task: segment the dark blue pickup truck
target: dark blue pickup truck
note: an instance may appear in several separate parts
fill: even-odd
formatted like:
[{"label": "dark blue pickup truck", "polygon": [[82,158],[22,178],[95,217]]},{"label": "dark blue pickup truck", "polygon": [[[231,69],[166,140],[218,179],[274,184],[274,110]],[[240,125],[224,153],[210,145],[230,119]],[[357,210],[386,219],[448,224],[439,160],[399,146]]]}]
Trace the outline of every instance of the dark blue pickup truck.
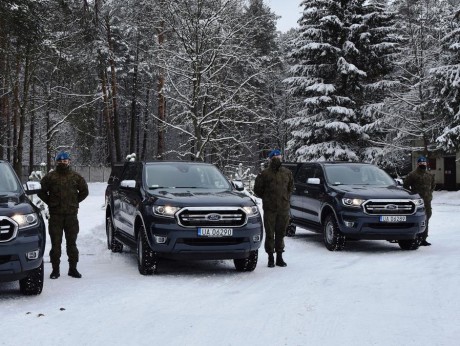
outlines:
[{"label": "dark blue pickup truck", "polygon": [[291,197],[290,204],[291,222],[287,231],[288,236],[295,234],[296,225],[323,234],[323,240],[327,249],[334,251],[343,249],[347,239],[351,240],[366,239],[387,240],[398,244],[403,250],[416,250],[420,244],[420,235],[425,229],[425,210],[423,201],[418,194],[414,194],[401,188],[387,173],[375,165],[363,163],[339,162],[310,162],[308,163],[284,163],[283,165],[291,170],[294,176],[295,190]]},{"label": "dark blue pickup truck", "polygon": [[41,293],[43,288],[44,269],[43,260],[46,238],[45,225],[39,209],[31,202],[12,167],[8,162],[0,160],[0,281],[5,282],[19,280],[20,291],[26,295],[36,295]]},{"label": "dark blue pickup truck", "polygon": [[139,272],[144,275],[156,273],[162,258],[185,259],[233,259],[237,271],[253,271],[257,266],[258,252],[263,236],[262,220],[255,202],[235,184],[230,183],[214,165],[205,163],[178,161],[156,161],[154,162],[128,162],[121,166],[114,166],[106,191],[106,221],[107,247],[114,252],[121,252],[124,244],[136,250]]}]

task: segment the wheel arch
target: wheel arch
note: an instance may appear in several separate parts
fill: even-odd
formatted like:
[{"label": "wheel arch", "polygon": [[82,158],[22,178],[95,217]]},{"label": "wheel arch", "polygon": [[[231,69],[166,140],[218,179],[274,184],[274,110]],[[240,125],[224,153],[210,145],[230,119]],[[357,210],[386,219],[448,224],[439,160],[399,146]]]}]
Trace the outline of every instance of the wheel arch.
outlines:
[{"label": "wheel arch", "polygon": [[331,206],[332,205],[327,204],[325,205],[324,205],[321,211],[320,220],[321,226],[324,226],[324,223],[328,215],[333,214],[337,221],[338,219],[335,209]]}]

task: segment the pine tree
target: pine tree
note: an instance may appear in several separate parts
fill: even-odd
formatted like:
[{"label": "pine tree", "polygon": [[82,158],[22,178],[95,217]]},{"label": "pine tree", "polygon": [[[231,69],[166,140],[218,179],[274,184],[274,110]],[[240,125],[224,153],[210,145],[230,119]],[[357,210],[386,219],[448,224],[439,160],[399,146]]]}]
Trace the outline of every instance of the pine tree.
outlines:
[{"label": "pine tree", "polygon": [[291,128],[292,139],[287,143],[291,158],[301,161],[306,160],[359,160],[359,141],[362,135],[359,113],[359,105],[354,98],[359,92],[359,81],[367,75],[353,63],[359,53],[354,42],[350,41],[355,25],[360,25],[361,17],[362,1],[305,0],[301,4],[305,7],[300,22],[299,36],[295,41],[291,57],[297,62],[291,69],[293,76],[285,80],[292,95],[304,97],[302,109],[293,118],[286,120]]},{"label": "pine tree", "polygon": [[443,65],[432,70],[436,84],[435,90],[439,96],[436,111],[445,116],[443,124],[445,124],[442,133],[436,140],[438,147],[448,153],[453,153],[459,150],[460,146],[460,8],[452,16],[448,17],[451,28],[450,32],[442,39],[442,46],[446,54]]}]

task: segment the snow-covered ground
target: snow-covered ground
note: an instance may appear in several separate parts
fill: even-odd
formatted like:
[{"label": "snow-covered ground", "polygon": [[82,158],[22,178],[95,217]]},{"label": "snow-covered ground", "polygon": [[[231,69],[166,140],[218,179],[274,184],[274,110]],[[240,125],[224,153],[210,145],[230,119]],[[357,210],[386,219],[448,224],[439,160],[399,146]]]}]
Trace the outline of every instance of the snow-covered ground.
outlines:
[{"label": "snow-covered ground", "polygon": [[33,298],[19,295],[18,283],[0,283],[0,345],[274,345],[431,345],[460,345],[460,298],[458,294],[460,283],[460,192],[435,192],[430,239],[433,245],[414,251],[401,251],[398,245],[382,241],[350,241],[343,252],[330,252],[325,249],[319,235],[298,229],[296,237],[286,239],[286,268],[267,268],[264,251],[259,252],[259,265],[253,273],[236,273],[232,261],[182,262],[168,262],[163,264],[159,275],[145,277],[138,274],[136,259],[131,251],[115,254],[107,250],[105,235],[103,203],[105,184],[91,183],[89,196],[81,205],[79,247],[81,255],[79,266],[83,279],[67,277],[67,263],[64,249],[61,277],[57,280],[49,280],[50,267],[48,254],[46,258],[45,285],[42,294]]}]

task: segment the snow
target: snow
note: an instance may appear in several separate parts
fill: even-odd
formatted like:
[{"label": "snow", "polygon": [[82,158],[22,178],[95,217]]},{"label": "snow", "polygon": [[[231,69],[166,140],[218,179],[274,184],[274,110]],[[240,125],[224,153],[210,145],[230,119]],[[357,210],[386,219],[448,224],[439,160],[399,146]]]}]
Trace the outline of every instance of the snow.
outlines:
[{"label": "snow", "polygon": [[138,273],[136,260],[132,250],[113,255],[106,247],[103,206],[105,183],[90,183],[90,196],[81,204],[79,245],[80,257],[79,269],[83,275],[82,279],[67,277],[67,263],[64,249],[61,277],[56,280],[49,279],[50,270],[49,257],[45,257],[45,286],[41,295],[33,297],[20,296],[17,283],[0,283],[0,345],[248,345],[457,345],[460,334],[458,288],[460,284],[460,231],[460,192],[437,191],[434,195],[430,240],[433,245],[414,251],[401,251],[397,245],[382,241],[350,241],[343,252],[328,252],[323,245],[320,235],[299,229],[295,237],[286,239],[286,268],[267,268],[264,250],[259,251],[259,265],[253,273],[236,273],[231,261],[180,262],[170,261],[162,264],[160,275],[142,276]]}]

